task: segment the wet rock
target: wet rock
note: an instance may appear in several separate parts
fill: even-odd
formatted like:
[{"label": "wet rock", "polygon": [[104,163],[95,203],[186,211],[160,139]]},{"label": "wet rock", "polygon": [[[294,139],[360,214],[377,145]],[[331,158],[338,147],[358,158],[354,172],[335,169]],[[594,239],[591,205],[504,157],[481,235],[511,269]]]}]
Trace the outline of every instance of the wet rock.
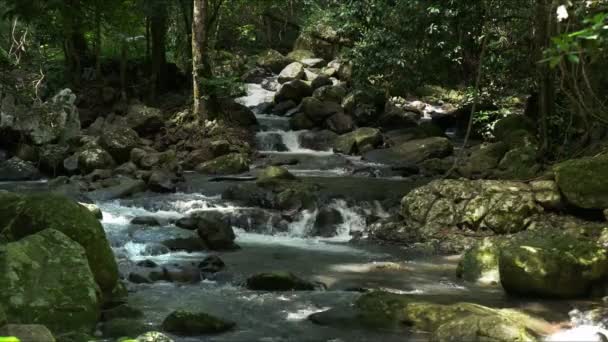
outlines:
[{"label": "wet rock", "polygon": [[207,162],[201,164],[196,167],[196,171],[202,173],[219,175],[236,174],[248,171],[249,169],[249,159],[245,155],[237,153],[233,153],[223,156],[219,157]]},{"label": "wet rock", "polygon": [[144,315],[142,311],[138,309],[127,304],[122,304],[118,306],[103,311],[102,316],[104,321],[109,321],[114,319],[123,318],[133,319],[136,318],[140,318]]},{"label": "wet rock", "polygon": [[337,113],[342,113],[342,108],[338,103],[326,101],[321,101],[313,97],[308,97],[302,100],[302,110],[306,115],[309,119],[318,124],[321,123],[329,117]]},{"label": "wet rock", "polygon": [[335,142],[333,148],[334,152],[346,154],[354,154],[369,150],[380,145],[382,142],[382,136],[379,129],[363,127],[365,128],[360,128],[350,133],[344,134],[338,137]]},{"label": "wet rock", "polygon": [[363,155],[363,159],[371,162],[390,165],[411,164],[415,164],[431,158],[442,158],[451,155],[453,151],[453,147],[451,143],[447,138],[434,137],[430,138],[410,141],[397,146],[386,149],[373,150],[368,152]]},{"label": "wet rock", "polygon": [[155,217],[151,216],[138,216],[134,218],[133,218],[130,223],[135,225],[152,226],[160,226],[160,223]]},{"label": "wet rock", "polygon": [[143,333],[148,330],[146,324],[139,320],[134,319],[122,318],[117,318],[106,322],[102,326],[102,332],[105,337],[109,337],[114,338],[122,337],[130,335],[138,335]]},{"label": "wet rock", "polygon": [[136,342],[174,342],[172,339],[165,335],[159,332],[148,332],[146,333],[141,335],[136,338]]},{"label": "wet rock", "polygon": [[164,170],[156,170],[151,173],[147,183],[148,187],[151,191],[162,193],[170,193],[175,192],[177,187],[174,181],[174,175]]},{"label": "wet rock", "polygon": [[320,88],[324,86],[329,86],[333,85],[331,78],[325,75],[320,75],[312,81],[311,84],[312,89],[315,90]]},{"label": "wet rock", "polygon": [[473,148],[470,155],[458,169],[459,174],[467,178],[483,178],[487,177],[493,173],[509,148],[506,143],[501,142],[496,143],[482,144]]},{"label": "wet rock", "polygon": [[101,147],[90,147],[80,152],[78,158],[78,164],[83,174],[87,174],[97,169],[111,169],[115,167],[115,162],[111,155]]},{"label": "wet rock", "polygon": [[270,166],[265,168],[262,172],[258,174],[257,179],[257,183],[262,185],[272,183],[279,181],[290,180],[294,180],[297,178],[286,169],[286,168],[278,166]]},{"label": "wet rock", "polygon": [[130,282],[136,284],[145,284],[152,283],[152,281],[145,276],[141,274],[135,272],[131,272],[128,276],[129,283]]},{"label": "wet rock", "polygon": [[222,214],[217,212],[200,212],[195,215],[197,222],[197,234],[203,242],[206,247],[212,250],[231,250],[239,248],[234,242],[236,236],[232,228]]},{"label": "wet rock", "polygon": [[296,130],[297,131],[302,130],[306,130],[311,129],[315,127],[315,123],[304,113],[296,113],[290,120],[290,126],[292,130]]},{"label": "wet rock", "polygon": [[256,143],[258,151],[275,151],[284,152],[289,150],[285,145],[283,141],[282,135],[277,133],[265,133],[263,134],[259,134],[256,138]]},{"label": "wet rock", "polygon": [[299,62],[293,62],[284,68],[280,73],[278,77],[278,81],[282,84],[289,81],[295,80],[299,80],[303,79],[305,75],[304,70],[304,65]]},{"label": "wet rock", "polygon": [[196,336],[204,334],[212,334],[224,332],[230,330],[237,325],[233,322],[223,320],[205,313],[200,312],[174,311],[163,321],[162,326],[163,330],[182,336]]},{"label": "wet rock", "polygon": [[104,293],[110,293],[115,287],[118,280],[118,270],[116,262],[103,228],[97,219],[89,210],[75,202],[63,196],[55,194],[38,194],[23,196],[17,196],[9,193],[0,195],[0,212],[6,223],[2,224],[4,228],[0,235],[0,241],[10,242],[19,240],[47,229],[51,229],[61,232],[84,248],[90,268],[98,285]]},{"label": "wet rock", "polygon": [[79,157],[78,153],[76,153],[71,156],[67,157],[63,162],[63,170],[69,174],[76,174],[79,170],[79,165],[78,161]]},{"label": "wet rock", "polygon": [[[36,322],[47,326],[56,334],[78,330],[91,331],[97,320],[100,302],[98,296],[99,288],[89,266],[84,248],[61,232],[54,229],[47,229],[25,237],[15,242],[11,242],[0,246],[0,302],[12,322]],[[40,270],[44,270],[44,281],[40,281]]]},{"label": "wet rock", "polygon": [[256,64],[260,67],[268,70],[274,73],[280,73],[286,66],[290,64],[292,60],[289,58],[284,56],[279,52],[275,50],[267,50],[259,55]]},{"label": "wet rock", "polygon": [[219,118],[234,125],[241,127],[248,127],[253,126],[258,124],[257,120],[252,110],[245,106],[237,102],[232,99],[224,99],[220,101],[220,108],[221,112]]},{"label": "wet rock", "polygon": [[263,80],[269,76],[268,72],[261,68],[257,67],[247,71],[241,78],[242,81],[246,83],[250,83],[259,84],[263,82]]},{"label": "wet rock", "polygon": [[17,338],[15,341],[28,342],[54,342],[56,341],[53,335],[49,329],[45,325],[31,324],[8,324],[0,328],[0,336],[9,336]]},{"label": "wet rock", "polygon": [[69,156],[68,145],[51,144],[49,145],[45,145],[39,148],[39,163],[41,170],[42,170],[54,176],[55,176],[63,172],[63,161]]},{"label": "wet rock", "polygon": [[90,212],[99,220],[100,220],[103,218],[103,214],[99,207],[97,205],[89,203],[85,203],[79,202],[79,206],[80,205],[84,207]]},{"label": "wet rock", "polygon": [[305,82],[301,80],[295,80],[284,83],[278,91],[275,96],[275,103],[279,103],[291,100],[299,104],[302,100],[304,98],[312,95],[312,90],[310,86]]},{"label": "wet rock", "polygon": [[32,163],[22,160],[17,157],[14,157],[6,161],[0,162],[0,181],[21,181],[34,180],[39,179],[41,175],[39,171]]},{"label": "wet rock", "polygon": [[159,109],[153,108],[140,104],[135,104],[130,106],[126,117],[127,125],[141,135],[152,134],[157,133],[164,125],[164,120],[161,112]]},{"label": "wet rock", "polygon": [[467,281],[491,284],[499,282],[498,260],[500,252],[501,240],[490,238],[485,238],[466,251],[463,256],[458,266],[457,272],[457,276]]},{"label": "wet rock", "polygon": [[106,180],[112,177],[112,171],[108,169],[97,169],[92,172],[88,174],[84,177],[86,181],[90,182],[91,183]]},{"label": "wet rock", "polygon": [[178,283],[189,284],[199,283],[202,279],[200,269],[190,266],[185,266],[177,265],[169,267],[163,267],[161,272],[154,271],[149,274],[149,278],[154,281],[162,281]]},{"label": "wet rock", "polygon": [[355,128],[353,120],[351,116],[347,115],[342,112],[338,112],[328,118],[325,122],[325,126],[330,130],[336,133],[341,134],[351,132]]},{"label": "wet rock", "polygon": [[344,223],[344,219],[341,213],[336,208],[325,207],[321,208],[316,217],[311,234],[313,236],[328,237],[332,237],[338,235],[338,230],[340,225]]},{"label": "wet rock", "polygon": [[571,204],[581,208],[590,209],[604,209],[608,208],[608,180],[605,176],[608,171],[608,155],[600,155],[596,157],[570,160],[557,165],[554,169],[557,183],[566,200]]},{"label": "wet rock", "polygon": [[341,104],[343,100],[347,95],[347,91],[345,87],[341,85],[325,85],[314,90],[313,97],[317,99],[322,102],[333,102]]},{"label": "wet rock", "polygon": [[170,250],[174,251],[178,251],[195,252],[203,251],[207,248],[205,244],[200,238],[194,237],[189,238],[178,238],[166,240],[161,243],[170,249]]},{"label": "wet rock", "polygon": [[338,136],[336,133],[329,130],[323,130],[319,131],[311,131],[305,132],[299,135],[299,139],[300,145],[304,148],[320,151],[326,151],[331,150],[334,143]]},{"label": "wet rock", "polygon": [[206,273],[216,273],[224,269],[226,265],[225,264],[218,256],[213,255],[207,257],[201,262],[199,263],[198,267],[201,272]]},{"label": "wet rock", "polygon": [[134,176],[135,174],[138,170],[137,165],[135,165],[135,163],[129,161],[117,167],[113,172],[114,175],[127,176]]},{"label": "wet rock", "polygon": [[121,163],[129,161],[131,152],[139,143],[139,136],[134,130],[127,127],[113,127],[105,130],[100,139],[100,144],[113,158],[116,162]]},{"label": "wet rock", "polygon": [[117,180],[119,181],[119,184],[90,192],[87,194],[92,198],[102,201],[123,198],[127,197],[136,193],[142,192],[146,190],[146,183],[142,180],[123,177],[119,177]]},{"label": "wet rock", "polygon": [[537,232],[529,231],[507,242],[501,249],[499,260],[499,270],[501,283],[506,292],[513,295],[532,296],[555,298],[578,298],[588,296],[594,283],[602,281],[608,274],[608,259],[605,248],[599,245],[596,240],[562,231],[548,230],[544,230]]},{"label": "wet rock", "polygon": [[254,275],[248,278],[246,283],[247,289],[258,291],[312,291],[316,288],[314,284],[298,277],[295,274],[287,272],[274,272],[272,273],[262,273]]},{"label": "wet rock", "polygon": [[282,115],[286,114],[289,110],[295,108],[297,105],[294,101],[290,100],[276,104],[272,110],[273,114],[278,115]]},{"label": "wet rock", "polygon": [[155,262],[151,260],[147,259],[138,262],[135,264],[139,267],[150,268],[155,268],[159,266],[156,262]]}]

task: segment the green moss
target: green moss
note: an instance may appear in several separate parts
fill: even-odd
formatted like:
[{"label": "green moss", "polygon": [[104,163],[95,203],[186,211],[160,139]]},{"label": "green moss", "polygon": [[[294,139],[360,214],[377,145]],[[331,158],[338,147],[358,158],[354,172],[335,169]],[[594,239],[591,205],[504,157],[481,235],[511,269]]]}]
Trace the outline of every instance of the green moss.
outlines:
[{"label": "green moss", "polygon": [[[63,196],[55,194],[36,194],[21,197],[10,205],[10,209],[5,208],[1,209],[4,218],[0,220],[8,223],[0,234],[0,241],[16,241],[46,229],[55,229],[66,235],[84,247],[90,267],[100,288],[106,293],[112,292],[118,280],[118,270],[116,262],[103,228],[95,216],[87,209],[75,202]],[[16,197],[9,195],[5,195],[5,200]]]},{"label": "green moss", "polygon": [[282,180],[294,180],[295,176],[289,172],[286,168],[278,166],[270,166],[265,169],[258,175],[257,179],[257,183],[261,185],[272,183]]},{"label": "green moss", "polygon": [[208,174],[223,175],[236,174],[248,171],[250,162],[246,155],[238,153],[232,153],[222,156],[218,157],[210,161],[201,164],[196,167],[197,172]]},{"label": "green moss", "polygon": [[608,177],[608,154],[590,158],[579,159],[567,161],[558,165],[554,169],[557,183],[560,189],[568,201],[572,204],[582,208],[591,209],[604,209],[608,208]]},{"label": "green moss", "polygon": [[163,320],[162,327],[165,331],[185,336],[219,333],[232,329],[236,323],[223,320],[205,313],[200,312],[196,313],[184,311],[175,311]]},{"label": "green moss", "polygon": [[499,140],[504,140],[508,139],[511,134],[516,131],[521,130],[526,132],[530,135],[534,136],[536,131],[536,126],[534,122],[529,118],[522,115],[510,115],[502,119],[497,122],[494,127],[494,136]]},{"label": "green moss", "polygon": [[481,282],[485,283],[492,282],[496,282],[499,280],[498,267],[498,263],[500,251],[500,242],[496,239],[485,238],[465,252],[458,266],[457,272],[457,276],[472,282]]}]

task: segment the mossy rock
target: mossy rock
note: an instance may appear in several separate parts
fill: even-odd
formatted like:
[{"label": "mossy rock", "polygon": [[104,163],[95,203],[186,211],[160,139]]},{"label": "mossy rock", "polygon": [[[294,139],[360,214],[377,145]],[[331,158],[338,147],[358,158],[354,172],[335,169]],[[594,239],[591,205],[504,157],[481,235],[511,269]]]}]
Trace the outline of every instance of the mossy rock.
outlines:
[{"label": "mossy rock", "polygon": [[313,52],[309,50],[298,49],[291,52],[287,55],[287,58],[300,62],[304,60],[314,58],[315,56],[314,52]]},{"label": "mossy rock", "polygon": [[218,175],[223,175],[236,174],[248,171],[249,169],[250,160],[246,155],[238,153],[231,153],[226,155],[218,157],[210,161],[201,164],[196,167],[196,171],[200,173]]},{"label": "mossy rock", "polygon": [[99,290],[86,258],[83,247],[58,230],[46,229],[13,242],[0,246],[0,300],[6,312],[9,323],[22,324],[43,324],[56,334],[75,331],[90,332],[96,324],[100,308]]},{"label": "mossy rock", "polygon": [[540,230],[542,231],[530,231],[520,235],[506,243],[501,249],[499,260],[499,269],[501,284],[507,293],[522,296],[531,296],[547,298],[579,298],[589,296],[592,286],[608,276],[608,258],[606,250],[595,241],[582,236],[560,231]]},{"label": "mossy rock", "polygon": [[538,150],[536,146],[532,145],[528,146],[523,146],[512,149],[506,153],[498,166],[499,170],[497,173],[502,179],[509,179],[526,180],[534,178],[540,171],[541,167],[538,160]]},{"label": "mossy rock", "polygon": [[604,154],[593,158],[589,158],[570,160],[557,165],[554,169],[556,181],[561,191],[568,202],[578,207],[588,209],[604,209],[608,208],[608,177],[608,154]]},{"label": "mossy rock", "polygon": [[98,220],[89,210],[64,196],[56,194],[44,193],[17,197],[13,194],[0,194],[0,202],[12,201],[10,205],[1,208],[0,231],[0,242],[10,242],[18,240],[46,229],[54,229],[61,232],[82,246],[85,250],[89,265],[101,290],[105,293],[110,293],[116,286],[118,279],[118,267],[103,228]]},{"label": "mossy rock", "polygon": [[257,274],[248,278],[246,284],[248,289],[259,291],[311,291],[315,289],[314,284],[298,277],[294,274],[289,272],[273,272],[271,273],[263,273]]},{"label": "mossy rock", "polygon": [[529,118],[525,116],[521,115],[509,115],[496,122],[493,133],[497,140],[501,140],[502,141],[508,139],[509,135],[516,131],[521,130],[528,132],[531,135],[535,135],[536,131],[536,126],[534,122]]},{"label": "mossy rock", "polygon": [[485,238],[469,249],[465,252],[457,268],[457,276],[471,282],[490,283],[494,283],[500,280],[498,269],[498,263],[500,252],[501,240],[494,238]]},{"label": "mossy rock", "polygon": [[228,321],[200,312],[175,311],[163,320],[162,326],[163,330],[172,333],[183,336],[192,336],[206,334],[212,334],[224,332],[232,329],[236,324],[233,322]]},{"label": "mossy rock", "polygon": [[368,147],[373,148],[379,146],[382,142],[382,136],[379,130],[374,128],[364,127],[340,136],[335,141],[333,150],[338,153],[349,154],[356,154],[363,150],[363,147]]},{"label": "mossy rock", "polygon": [[272,183],[283,180],[294,180],[297,178],[286,169],[286,168],[278,166],[269,166],[260,173],[257,178],[257,183],[261,185]]},{"label": "mossy rock", "polygon": [[142,322],[138,320],[126,318],[117,318],[106,322],[103,324],[102,329],[103,335],[106,337],[116,338],[126,336],[136,336],[145,332],[148,331],[148,327]]},{"label": "mossy rock", "polygon": [[529,329],[524,322],[519,322],[500,315],[491,315],[487,316],[470,315],[463,318],[451,321],[440,326],[434,333],[431,340],[435,342],[458,342],[462,341],[473,342],[529,342],[540,341],[539,336]]},{"label": "mossy rock", "polygon": [[498,165],[508,150],[508,145],[502,142],[497,143],[483,144],[478,146],[473,149],[470,155],[458,169],[459,174],[468,178],[483,178],[490,174]]},{"label": "mossy rock", "polygon": [[[35,324],[9,324],[3,327],[0,327],[0,336],[10,336],[16,338],[15,342],[53,342],[57,341],[49,329],[43,325]],[[0,338],[0,341],[4,342],[4,338]]]},{"label": "mossy rock", "polygon": [[142,311],[127,304],[122,304],[118,306],[107,310],[102,313],[104,320],[108,321],[121,318],[122,319],[129,319],[140,318],[144,316]]},{"label": "mossy rock", "polygon": [[275,50],[266,50],[258,56],[256,63],[259,66],[263,68],[271,71],[275,73],[280,73],[287,65],[291,63],[291,59],[283,55],[279,52]]}]

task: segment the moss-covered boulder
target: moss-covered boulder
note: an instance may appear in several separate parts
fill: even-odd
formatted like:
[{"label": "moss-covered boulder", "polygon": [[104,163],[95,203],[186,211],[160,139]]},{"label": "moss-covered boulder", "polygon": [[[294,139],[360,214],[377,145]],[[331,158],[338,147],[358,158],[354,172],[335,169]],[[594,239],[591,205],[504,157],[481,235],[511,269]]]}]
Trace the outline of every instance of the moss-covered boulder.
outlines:
[{"label": "moss-covered boulder", "polygon": [[527,180],[535,177],[541,169],[538,159],[539,155],[538,148],[534,145],[529,145],[527,146],[522,146],[516,147],[507,152],[501,160],[496,173],[500,178],[507,179]]},{"label": "moss-covered boulder", "polygon": [[43,325],[33,324],[9,324],[0,328],[0,336],[9,336],[17,338],[19,342],[53,342],[57,341],[49,329]]},{"label": "moss-covered boulder", "polygon": [[403,165],[406,166],[419,163],[432,158],[443,158],[452,154],[453,150],[453,146],[449,139],[442,137],[433,137],[429,138],[408,141],[390,148],[373,150],[368,152],[363,155],[364,159],[372,162],[399,166]]},{"label": "moss-covered boulder", "polygon": [[270,273],[262,273],[254,275],[247,279],[246,285],[248,289],[259,291],[311,291],[315,289],[315,285],[312,283],[298,277],[294,274],[289,272],[274,272]]},{"label": "moss-covered boulder", "polygon": [[99,290],[86,258],[85,251],[80,245],[58,230],[47,229],[13,242],[0,246],[0,300],[6,312],[9,323],[22,324],[43,324],[56,334],[75,331],[89,332],[93,329],[98,319],[100,303]]},{"label": "moss-covered boulder", "polygon": [[568,202],[580,208],[593,209],[604,209],[608,208],[608,177],[608,154],[604,154],[593,158],[586,158],[567,161],[556,166],[554,169],[557,184]]},{"label": "moss-covered boulder", "polygon": [[226,155],[216,158],[212,160],[201,164],[196,167],[196,171],[200,173],[208,174],[221,175],[236,174],[248,171],[249,169],[250,160],[246,155],[238,153],[231,153]]},{"label": "moss-covered boulder", "polygon": [[11,202],[9,206],[0,209],[2,216],[0,220],[0,242],[10,242],[18,240],[46,229],[54,229],[61,232],[79,244],[84,248],[89,265],[101,290],[105,293],[110,293],[116,286],[118,279],[118,270],[116,262],[103,228],[96,217],[86,208],[62,195],[54,194],[39,194],[20,196],[4,192],[0,197],[0,203]]},{"label": "moss-covered boulder", "polygon": [[257,184],[263,185],[273,183],[279,181],[291,180],[295,180],[297,178],[286,169],[286,168],[278,166],[269,166],[260,173],[257,178]]},{"label": "moss-covered boulder", "polygon": [[298,50],[291,51],[287,56],[290,60],[300,61],[300,62],[304,60],[314,58],[315,56],[314,52],[313,52],[309,50],[301,49],[296,49]]},{"label": "moss-covered boulder", "polygon": [[121,163],[129,161],[131,150],[139,144],[140,140],[138,135],[134,130],[127,127],[112,127],[113,128],[104,131],[100,138],[100,143],[102,147],[110,153],[116,162]]},{"label": "moss-covered boulder", "polygon": [[595,241],[583,236],[561,231],[542,230],[537,232],[532,231],[522,234],[506,243],[501,249],[499,260],[499,270],[501,284],[507,293],[518,295],[554,298],[577,298],[589,295],[593,285],[605,279],[608,274],[608,258],[606,249]]},{"label": "moss-covered boulder", "polygon": [[221,333],[232,329],[235,325],[235,323],[218,318],[205,313],[199,312],[175,311],[165,318],[162,324],[162,327],[165,331],[179,335],[186,336]]},{"label": "moss-covered boulder", "polygon": [[275,50],[269,49],[259,54],[256,62],[257,66],[264,68],[275,73],[279,73],[288,65],[293,61],[291,59],[283,55],[279,52]]},{"label": "moss-covered boulder", "polygon": [[492,174],[492,173],[497,167],[507,151],[509,146],[502,142],[497,143],[483,144],[473,148],[470,154],[458,169],[459,174],[467,178],[484,178]]},{"label": "moss-covered boulder", "polygon": [[82,173],[87,174],[97,169],[112,169],[116,164],[114,160],[110,154],[102,148],[97,146],[98,147],[93,147],[87,148],[82,151],[78,153],[78,165]]},{"label": "moss-covered boulder", "polygon": [[536,334],[527,327],[525,321],[517,321],[501,315],[470,315],[463,318],[451,321],[439,327],[434,333],[432,337],[432,341],[437,342],[458,342],[462,341],[479,342],[527,342],[540,341],[538,334]]},{"label": "moss-covered boulder", "polygon": [[521,115],[510,115],[506,117],[497,121],[494,127],[493,133],[496,138],[497,139],[502,141],[508,139],[509,135],[516,131],[521,130],[528,132],[533,135],[536,131],[536,126],[534,122],[529,118],[525,116]]},{"label": "moss-covered boulder", "polygon": [[485,238],[467,250],[464,254],[457,268],[457,276],[471,282],[490,283],[497,283],[500,279],[498,269],[498,263],[500,252],[501,241],[497,239]]},{"label": "moss-covered boulder", "polygon": [[349,154],[355,154],[365,152],[377,147],[382,143],[382,136],[379,130],[374,128],[364,127],[349,133],[341,135],[335,140],[333,150],[338,153]]}]

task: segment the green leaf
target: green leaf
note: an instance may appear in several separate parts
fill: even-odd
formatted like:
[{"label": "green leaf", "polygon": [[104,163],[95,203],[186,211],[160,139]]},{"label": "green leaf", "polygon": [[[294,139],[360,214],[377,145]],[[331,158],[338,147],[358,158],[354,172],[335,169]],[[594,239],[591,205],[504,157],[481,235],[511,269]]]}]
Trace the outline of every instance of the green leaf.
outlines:
[{"label": "green leaf", "polygon": [[578,55],[572,54],[570,54],[566,56],[570,62],[575,64],[579,64],[580,62],[580,57],[579,59]]}]

